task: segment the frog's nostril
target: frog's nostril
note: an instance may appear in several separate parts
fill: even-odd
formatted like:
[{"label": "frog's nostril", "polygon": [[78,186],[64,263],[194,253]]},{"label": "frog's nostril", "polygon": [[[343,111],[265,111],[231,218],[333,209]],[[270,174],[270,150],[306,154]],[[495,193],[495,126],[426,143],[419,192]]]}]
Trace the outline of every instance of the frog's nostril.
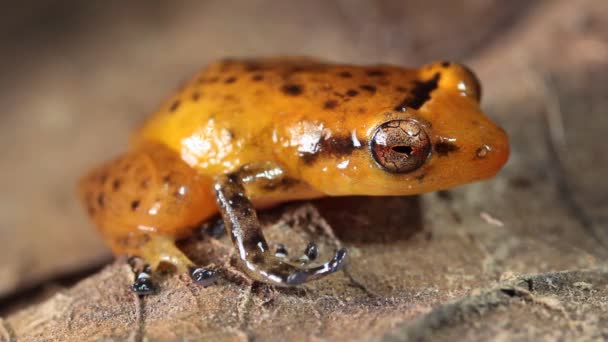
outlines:
[{"label": "frog's nostril", "polygon": [[494,142],[491,144],[483,144],[478,146],[474,153],[475,153],[474,158],[481,161],[483,160],[485,165],[487,165],[488,170],[492,171],[492,175],[499,171],[506,163],[509,157],[509,148],[508,141],[502,141]]},{"label": "frog's nostril", "polygon": [[491,150],[491,148],[489,145],[485,145],[485,144],[481,146],[476,150],[476,157],[482,159],[486,157],[488,157],[487,156]]}]

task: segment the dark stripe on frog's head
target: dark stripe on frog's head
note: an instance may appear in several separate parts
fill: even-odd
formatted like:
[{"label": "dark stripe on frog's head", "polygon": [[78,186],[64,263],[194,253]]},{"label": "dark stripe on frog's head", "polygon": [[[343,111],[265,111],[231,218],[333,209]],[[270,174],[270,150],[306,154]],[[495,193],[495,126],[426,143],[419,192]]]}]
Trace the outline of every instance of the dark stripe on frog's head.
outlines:
[{"label": "dark stripe on frog's head", "polygon": [[316,152],[306,152],[300,153],[300,157],[305,165],[312,165],[323,155],[327,155],[338,158],[351,155],[355,149],[363,148],[367,144],[363,141],[359,141],[358,146],[355,146],[352,136],[334,136],[327,139],[321,139],[319,142],[319,147]]},{"label": "dark stripe on frog's head", "polygon": [[437,89],[440,78],[440,73],[435,73],[431,79],[424,81],[417,80],[413,82],[413,87],[412,87],[409,95],[400,103],[393,108],[397,111],[405,112],[406,108],[419,109],[430,99],[431,92]]},{"label": "dark stripe on frog's head", "polygon": [[455,152],[459,150],[459,147],[455,144],[450,142],[444,141],[439,141],[441,142],[437,142],[434,146],[434,150],[437,155],[442,156],[448,156],[448,154]]}]

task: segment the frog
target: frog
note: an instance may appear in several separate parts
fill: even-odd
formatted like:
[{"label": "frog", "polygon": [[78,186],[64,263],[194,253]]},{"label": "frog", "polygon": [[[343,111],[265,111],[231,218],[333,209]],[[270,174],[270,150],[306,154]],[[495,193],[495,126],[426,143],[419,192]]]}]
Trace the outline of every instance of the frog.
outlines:
[{"label": "frog", "polygon": [[[214,277],[214,269],[198,266],[175,245],[177,241],[191,237],[202,223],[219,215],[234,247],[237,268],[251,280],[281,287],[295,286],[325,277],[345,267],[348,252],[341,247],[332,258],[317,266],[285,258],[285,251],[272,251],[264,235],[256,211],[290,201],[310,200],[327,196],[406,196],[438,191],[493,177],[509,159],[508,134],[481,111],[481,85],[476,75],[463,64],[447,61],[434,62],[415,68],[386,64],[368,65],[342,64],[309,57],[267,57],[263,58],[228,58],[210,64],[186,82],[172,95],[136,130],[125,153],[93,169],[79,181],[78,191],[84,207],[114,254],[141,258],[149,265],[137,278],[134,289],[144,292],[150,289],[149,275],[163,263],[170,263],[179,272],[189,272],[193,279],[202,283]],[[311,260],[317,253],[316,245],[311,244],[305,249]]]}]

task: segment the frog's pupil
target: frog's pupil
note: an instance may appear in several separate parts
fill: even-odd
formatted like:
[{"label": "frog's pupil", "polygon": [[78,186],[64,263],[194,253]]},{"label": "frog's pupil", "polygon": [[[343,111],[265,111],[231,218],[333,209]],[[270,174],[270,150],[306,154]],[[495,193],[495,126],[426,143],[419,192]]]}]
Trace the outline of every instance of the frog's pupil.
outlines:
[{"label": "frog's pupil", "polygon": [[409,155],[413,152],[413,150],[411,146],[407,146],[401,145],[403,146],[396,146],[392,147],[392,150],[395,152],[404,154]]}]

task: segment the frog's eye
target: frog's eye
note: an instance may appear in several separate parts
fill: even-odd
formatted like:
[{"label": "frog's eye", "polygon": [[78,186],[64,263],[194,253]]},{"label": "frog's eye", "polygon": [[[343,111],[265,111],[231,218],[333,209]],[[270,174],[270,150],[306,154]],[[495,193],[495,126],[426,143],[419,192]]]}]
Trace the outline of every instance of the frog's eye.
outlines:
[{"label": "frog's eye", "polygon": [[481,102],[482,90],[481,84],[476,74],[472,70],[465,66],[461,65],[463,75],[461,80],[457,86],[459,91],[464,94],[473,97],[477,102]]},{"label": "frog's eye", "polygon": [[374,133],[370,143],[371,152],[375,161],[387,171],[394,173],[405,173],[413,171],[423,165],[429,156],[431,151],[431,145],[429,137],[425,131],[417,121],[410,119],[404,119],[400,120],[392,120],[384,123],[378,127]]}]

